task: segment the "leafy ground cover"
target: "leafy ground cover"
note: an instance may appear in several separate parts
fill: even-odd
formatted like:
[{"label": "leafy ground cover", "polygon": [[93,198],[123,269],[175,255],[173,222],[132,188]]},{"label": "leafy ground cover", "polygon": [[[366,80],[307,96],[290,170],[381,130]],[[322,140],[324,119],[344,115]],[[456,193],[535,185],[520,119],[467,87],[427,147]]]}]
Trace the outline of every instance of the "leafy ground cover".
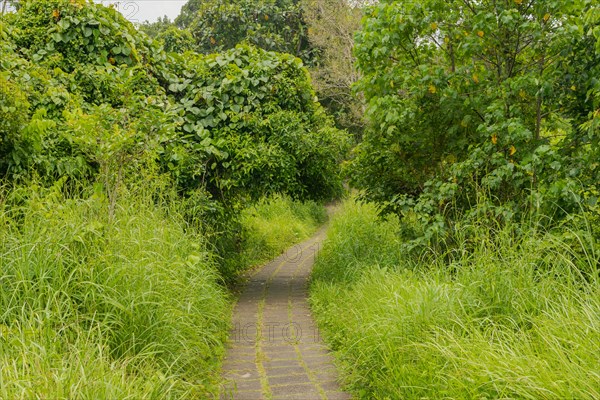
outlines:
[{"label": "leafy ground cover", "polygon": [[477,230],[476,241],[471,241],[467,235],[457,244],[455,255],[435,254],[412,257],[403,245],[400,230],[403,224],[395,216],[380,220],[376,206],[347,201],[334,219],[314,272],[311,288],[311,302],[324,336],[335,350],[349,386],[360,399],[506,398],[545,399],[567,398],[592,399],[600,397],[600,359],[598,351],[600,340],[600,252],[597,247],[588,245],[589,236],[571,230],[574,240],[531,226],[520,236],[507,227],[497,229],[483,218],[464,230]]}]

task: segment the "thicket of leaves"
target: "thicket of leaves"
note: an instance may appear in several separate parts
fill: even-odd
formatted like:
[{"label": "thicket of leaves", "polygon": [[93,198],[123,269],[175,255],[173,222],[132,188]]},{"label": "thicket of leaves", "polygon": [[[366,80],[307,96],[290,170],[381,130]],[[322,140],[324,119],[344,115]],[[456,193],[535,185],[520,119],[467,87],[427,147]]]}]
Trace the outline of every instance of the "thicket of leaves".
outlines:
[{"label": "thicket of leaves", "polygon": [[180,15],[175,21],[176,25],[182,28],[188,28],[195,40],[199,51],[205,53],[218,52],[232,48],[243,42],[268,50],[293,54],[301,58],[306,62],[311,59],[311,50],[306,33],[306,28],[301,7],[297,0],[212,0],[208,1],[190,0],[184,6]]},{"label": "thicket of leaves", "polygon": [[356,137],[360,137],[364,125],[362,115],[362,100],[352,94],[351,86],[357,79],[352,53],[354,33],[359,29],[363,6],[374,2],[370,0],[258,0],[246,0],[206,1],[190,0],[184,5],[178,18],[172,23],[167,19],[141,25],[141,29],[162,42],[168,51],[179,51],[188,47],[172,44],[181,36],[192,37],[193,48],[202,53],[222,52],[243,43],[252,45],[267,50],[283,52],[299,57],[310,70],[319,99],[334,119],[337,126],[353,133]]},{"label": "thicket of leaves", "polygon": [[[197,190],[209,192],[213,200],[226,205],[267,192],[286,192],[297,198],[328,198],[338,193],[341,185],[336,165],[343,151],[344,135],[335,129],[316,100],[307,73],[294,57],[242,47],[221,55],[204,56],[190,53],[185,57],[166,53],[161,45],[139,32],[114,9],[83,0],[22,1],[18,12],[2,16],[0,55],[0,134],[0,174],[6,179],[38,175],[50,181],[64,175],[100,179],[109,197],[116,196],[123,173],[136,173],[143,163],[171,175],[183,195]],[[174,36],[172,46],[185,46],[186,39]]]},{"label": "thicket of leaves", "polygon": [[357,88],[366,96],[371,127],[355,153],[352,169],[353,183],[367,191],[365,196],[403,214],[417,211],[430,234],[445,231],[457,215],[483,214],[501,222],[513,221],[531,210],[556,218],[579,210],[580,204],[597,210],[598,183],[600,179],[599,148],[600,87],[599,10],[594,1],[515,0],[499,2],[429,0],[425,1],[382,1],[369,9],[357,41],[356,57],[363,76]]},{"label": "thicket of leaves", "polygon": [[334,128],[332,123],[316,100],[309,77],[300,60],[290,55],[272,53],[252,47],[241,45],[224,53],[205,56],[188,54],[172,66],[168,90],[177,101],[177,109],[180,116],[180,140],[168,149],[172,162],[184,164],[186,168],[177,168],[186,187],[202,184],[216,197],[225,199],[235,193],[256,198],[269,193],[285,193],[297,198],[325,199],[337,196],[341,191],[341,182],[337,169],[348,143],[346,135]]}]

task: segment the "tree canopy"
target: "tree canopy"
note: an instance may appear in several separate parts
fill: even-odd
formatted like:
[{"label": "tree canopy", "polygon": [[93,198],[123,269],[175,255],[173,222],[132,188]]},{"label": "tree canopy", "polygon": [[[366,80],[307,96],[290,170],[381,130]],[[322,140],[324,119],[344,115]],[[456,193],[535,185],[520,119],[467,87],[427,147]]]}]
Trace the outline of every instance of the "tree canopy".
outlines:
[{"label": "tree canopy", "polygon": [[267,50],[288,53],[301,58],[306,62],[311,59],[311,48],[306,36],[306,28],[301,8],[297,0],[211,0],[207,1],[191,0],[183,7],[181,14],[174,22],[180,27],[189,29],[196,41],[199,51],[205,53],[217,52],[232,48],[239,43],[245,42]]},{"label": "tree canopy", "polygon": [[[383,1],[369,8],[357,40],[356,54],[358,67],[363,75],[358,85],[368,104],[367,116],[371,126],[355,153],[352,182],[366,190],[366,196],[400,212],[415,208],[429,215],[483,211],[475,204],[486,203],[490,213],[500,220],[509,220],[532,205],[551,214],[564,212],[575,205],[577,199],[588,196],[594,201],[594,187],[600,180],[597,158],[600,57],[598,50],[598,8],[593,1],[516,0],[497,2],[429,0],[425,1]],[[585,181],[584,190],[578,185]]]}]

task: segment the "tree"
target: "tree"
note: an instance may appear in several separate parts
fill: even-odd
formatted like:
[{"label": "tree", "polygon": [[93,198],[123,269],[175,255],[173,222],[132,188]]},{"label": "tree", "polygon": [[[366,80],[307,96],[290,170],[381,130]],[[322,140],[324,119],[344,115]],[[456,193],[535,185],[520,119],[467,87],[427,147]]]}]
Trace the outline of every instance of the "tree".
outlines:
[{"label": "tree", "polygon": [[169,93],[177,99],[178,113],[182,115],[181,140],[175,143],[167,150],[166,159],[176,172],[181,186],[191,190],[203,184],[214,197],[229,203],[241,198],[257,198],[270,193],[285,193],[295,198],[330,199],[340,194],[342,190],[339,163],[345,154],[348,141],[345,133],[336,129],[316,99],[309,77],[300,60],[288,54],[273,53],[245,45],[239,45],[235,48],[220,54],[202,55],[186,54],[185,61],[178,65],[177,77],[168,87]]},{"label": "tree", "polygon": [[177,27],[166,15],[156,21],[151,23],[146,21],[138,26],[138,29],[157,41],[162,44],[167,52],[171,52],[182,53],[186,51],[190,51],[195,50],[196,46],[195,41],[188,29]]},{"label": "tree", "polygon": [[138,25],[138,29],[145,33],[152,38],[156,38],[157,36],[171,27],[175,25],[166,15],[159,18],[154,22],[145,21]]},{"label": "tree", "polygon": [[[368,104],[367,114],[372,126],[365,135],[365,141],[358,147],[353,165],[353,183],[366,190],[366,196],[399,211],[417,201],[419,210],[432,213],[466,212],[484,197],[494,206],[498,218],[505,219],[527,208],[529,192],[544,193],[547,201],[541,203],[569,208],[570,165],[577,161],[563,155],[576,143],[578,128],[575,112],[589,115],[597,101],[581,94],[591,94],[597,72],[580,75],[582,66],[573,60],[596,56],[586,37],[581,14],[594,7],[592,1],[515,0],[496,2],[429,0],[417,2],[385,1],[368,9],[361,33],[357,37],[357,63],[362,75],[359,86]],[[569,108],[564,105],[565,94],[576,97]],[[598,63],[591,59],[587,66],[598,72]]]},{"label": "tree", "polygon": [[352,86],[358,81],[359,75],[355,67],[355,59],[353,55],[354,41],[354,35],[360,29],[362,16],[366,1],[358,1],[352,4],[346,0],[302,0],[301,4],[304,16],[308,27],[307,32],[311,44],[317,51],[316,61],[310,69],[320,100],[336,118],[338,126],[347,129],[359,138],[364,127],[364,104],[361,98],[353,94]]},{"label": "tree", "polygon": [[209,0],[205,1],[191,0],[183,7],[181,15],[174,22],[181,28],[189,28],[200,51],[204,53],[212,53],[234,48],[238,43],[246,42],[266,50],[289,53],[299,57],[308,64],[312,58],[312,52],[306,36],[306,28],[303,18],[301,8],[297,0]]}]

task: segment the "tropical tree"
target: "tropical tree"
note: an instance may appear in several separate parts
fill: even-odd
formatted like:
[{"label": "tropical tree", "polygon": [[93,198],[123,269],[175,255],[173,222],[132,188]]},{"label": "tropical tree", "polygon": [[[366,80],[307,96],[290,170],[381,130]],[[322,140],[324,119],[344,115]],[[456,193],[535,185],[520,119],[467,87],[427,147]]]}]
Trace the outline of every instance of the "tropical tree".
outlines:
[{"label": "tropical tree", "polygon": [[362,131],[364,127],[364,103],[361,97],[354,95],[352,87],[357,82],[359,75],[355,67],[355,57],[353,56],[354,36],[361,26],[361,21],[367,1],[357,1],[352,3],[345,0],[301,0],[302,9],[307,26],[308,39],[315,49],[317,56],[310,69],[319,99],[335,118],[339,127],[346,128],[358,138],[362,135]]},{"label": "tropical tree", "polygon": [[310,62],[312,56],[310,46],[306,36],[306,27],[298,0],[197,0],[190,0],[183,8],[181,14],[174,22],[181,28],[189,28],[197,43],[199,50],[204,53],[213,53],[229,49],[242,42],[246,42],[266,50],[289,53],[301,58],[306,62]]},{"label": "tropical tree", "polygon": [[166,16],[160,17],[154,22],[145,21],[138,25],[138,29],[142,31],[152,38],[156,38],[157,36],[171,27],[174,26],[174,22],[171,21],[169,17],[165,15]]},{"label": "tropical tree", "polygon": [[584,22],[581,15],[597,8],[591,0],[516,0],[496,2],[481,2],[469,0],[428,0],[424,1],[384,1],[368,9],[361,34],[357,38],[357,58],[362,77],[358,85],[368,104],[367,114],[372,126],[356,151],[353,179],[354,184],[366,190],[367,197],[383,202],[393,209],[401,210],[417,201],[420,211],[445,214],[469,210],[485,196],[497,218],[509,219],[531,200],[527,193],[535,193],[547,200],[534,203],[559,205],[562,210],[573,204],[574,177],[579,175],[577,149],[585,151],[590,141],[582,136],[579,123],[599,105],[596,88],[600,62],[591,35],[598,27]]}]

